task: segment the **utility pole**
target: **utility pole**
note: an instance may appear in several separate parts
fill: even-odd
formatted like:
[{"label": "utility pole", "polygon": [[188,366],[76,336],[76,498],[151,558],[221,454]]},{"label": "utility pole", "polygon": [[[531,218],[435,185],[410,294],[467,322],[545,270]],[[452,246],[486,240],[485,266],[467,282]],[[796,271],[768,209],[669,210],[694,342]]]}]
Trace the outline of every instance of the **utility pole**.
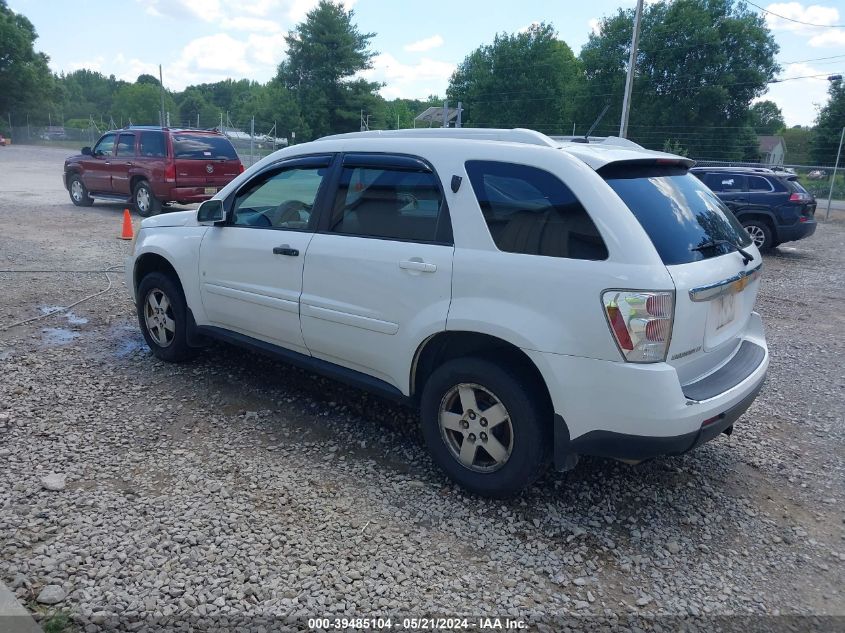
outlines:
[{"label": "utility pole", "polygon": [[163,77],[161,64],[159,65],[160,81],[160,123],[161,127],[165,127],[165,111],[164,98]]},{"label": "utility pole", "polygon": [[630,55],[626,81],[619,136],[626,139],[628,124],[632,89],[635,70],[640,26],[641,19],[643,8],[643,0],[637,0],[636,11],[634,21]]},{"label": "utility pole", "polygon": [[448,100],[444,100],[443,105],[443,123],[442,127],[447,129],[448,125]]},{"label": "utility pole", "polygon": [[462,102],[458,101],[457,107],[457,111],[456,128],[461,128],[462,126]]},{"label": "utility pole", "polygon": [[254,115],[251,120],[250,137],[250,154],[251,164],[254,164],[255,160],[254,159]]},{"label": "utility pole", "polygon": [[836,175],[840,158],[843,142],[845,139],[845,127],[843,127],[840,139],[835,166],[833,172],[829,193],[828,202],[825,218],[826,223],[829,218],[831,207],[832,195],[834,187]]}]

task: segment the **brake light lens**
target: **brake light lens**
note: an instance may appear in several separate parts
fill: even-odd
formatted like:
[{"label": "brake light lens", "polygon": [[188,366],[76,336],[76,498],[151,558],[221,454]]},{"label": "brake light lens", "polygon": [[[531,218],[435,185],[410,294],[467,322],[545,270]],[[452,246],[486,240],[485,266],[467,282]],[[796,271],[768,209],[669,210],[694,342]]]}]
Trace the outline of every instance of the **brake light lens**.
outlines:
[{"label": "brake light lens", "polygon": [[239,173],[243,173],[245,170],[244,166],[241,162],[239,165]]},{"label": "brake light lens", "polygon": [[652,292],[612,290],[603,293],[602,298],[603,305],[611,332],[625,360],[629,362],[648,363],[661,362],[665,360],[671,338],[674,307],[674,292]]},{"label": "brake light lens", "polygon": [[166,165],[165,170],[164,176],[165,182],[172,183],[176,182],[176,167],[175,163],[170,163]]},{"label": "brake light lens", "polygon": [[809,202],[811,198],[809,194],[797,192],[790,194],[789,202]]}]

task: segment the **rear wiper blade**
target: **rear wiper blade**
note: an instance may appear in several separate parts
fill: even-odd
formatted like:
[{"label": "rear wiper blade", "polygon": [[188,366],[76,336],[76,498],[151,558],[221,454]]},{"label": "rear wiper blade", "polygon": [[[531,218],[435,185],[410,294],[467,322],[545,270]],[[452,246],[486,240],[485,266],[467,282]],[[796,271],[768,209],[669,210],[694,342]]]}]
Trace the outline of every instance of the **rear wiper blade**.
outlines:
[{"label": "rear wiper blade", "polygon": [[743,249],[737,244],[728,240],[710,240],[696,246],[690,248],[691,251],[700,251],[722,245],[726,245],[731,247],[743,257],[744,261],[743,263],[746,265],[753,260],[753,256]]}]

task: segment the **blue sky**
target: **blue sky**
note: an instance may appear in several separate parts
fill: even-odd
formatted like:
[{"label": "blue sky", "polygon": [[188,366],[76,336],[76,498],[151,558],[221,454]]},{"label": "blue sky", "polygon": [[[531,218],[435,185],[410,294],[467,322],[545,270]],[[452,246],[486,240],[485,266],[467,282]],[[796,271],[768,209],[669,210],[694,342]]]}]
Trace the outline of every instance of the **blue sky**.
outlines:
[{"label": "blue sky", "polygon": [[[10,7],[31,19],[40,36],[35,46],[50,57],[54,72],[88,68],[131,81],[144,71],[157,75],[159,62],[163,66],[165,86],[178,91],[193,83],[211,82],[230,77],[268,81],[286,52],[282,35],[299,21],[318,0],[78,0],[71,5],[59,0],[9,0]],[[474,47],[491,41],[496,32],[515,32],[537,21],[551,22],[577,55],[599,18],[635,4],[634,0],[496,0],[478,1],[430,0],[421,3],[408,0],[346,0],[355,11],[359,29],[377,33],[372,47],[380,53],[367,77],[387,83],[381,93],[386,97],[424,97],[431,93],[443,94],[451,71]],[[778,56],[784,67],[781,78],[845,73],[845,28],[809,27],[770,16],[766,17],[782,50]],[[824,76],[772,85],[767,96],[781,106],[788,124],[812,124],[818,106],[826,101],[827,82]],[[845,23],[845,0],[821,0],[817,3],[757,1],[758,5],[795,20],[828,25]]]}]

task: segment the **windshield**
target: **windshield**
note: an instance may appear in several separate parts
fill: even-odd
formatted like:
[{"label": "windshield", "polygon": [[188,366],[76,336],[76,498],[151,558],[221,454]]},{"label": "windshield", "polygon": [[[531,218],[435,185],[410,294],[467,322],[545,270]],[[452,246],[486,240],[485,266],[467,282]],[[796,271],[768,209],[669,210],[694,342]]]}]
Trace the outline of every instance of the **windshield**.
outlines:
[{"label": "windshield", "polygon": [[636,217],[652,241],[665,265],[685,264],[730,253],[736,251],[728,244],[718,244],[722,240],[743,247],[750,245],[751,241],[746,232],[726,206],[701,182],[682,168],[620,165],[610,165],[599,172]]},{"label": "windshield", "polygon": [[237,155],[230,141],[223,136],[192,134],[173,134],[173,145],[174,157],[178,159],[223,159],[232,160],[237,159]]}]

